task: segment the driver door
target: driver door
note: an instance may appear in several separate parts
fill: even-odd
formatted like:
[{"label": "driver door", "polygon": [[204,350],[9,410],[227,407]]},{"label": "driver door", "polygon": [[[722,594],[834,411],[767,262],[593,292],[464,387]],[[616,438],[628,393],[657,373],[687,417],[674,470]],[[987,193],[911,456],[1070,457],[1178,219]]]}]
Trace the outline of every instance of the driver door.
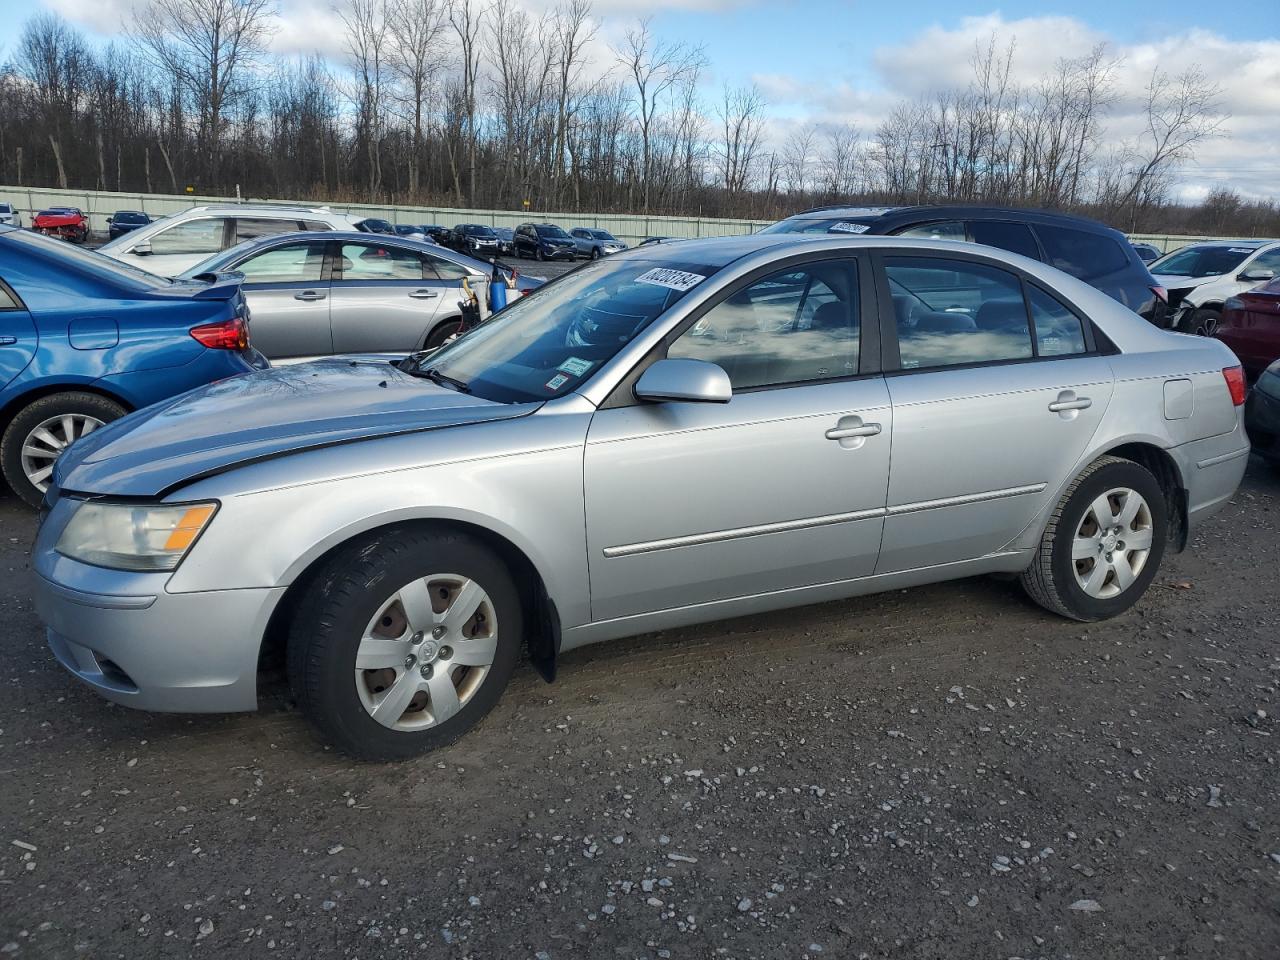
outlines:
[{"label": "driver door", "polygon": [[871,575],[878,556],[888,481],[891,408],[885,381],[876,372],[875,311],[856,260],[840,258],[804,263],[743,282],[669,342],[666,355],[715,361],[728,372],[735,391],[730,403],[642,403],[628,397],[595,413],[588,433],[584,463],[587,536],[593,621],[602,621],[678,607],[770,593]]}]

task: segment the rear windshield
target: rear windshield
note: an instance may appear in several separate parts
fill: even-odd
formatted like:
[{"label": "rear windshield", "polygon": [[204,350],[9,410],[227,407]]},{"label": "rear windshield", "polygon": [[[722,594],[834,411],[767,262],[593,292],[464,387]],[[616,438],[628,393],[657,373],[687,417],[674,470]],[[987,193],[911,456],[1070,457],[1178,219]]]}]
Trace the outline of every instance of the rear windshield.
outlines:
[{"label": "rear windshield", "polygon": [[420,370],[430,370],[485,399],[503,402],[545,401],[577,389],[662,314],[719,269],[699,264],[672,264],[641,260],[611,261],[606,259],[584,266],[524,296],[463,337],[420,361]]},{"label": "rear windshield", "polygon": [[1153,262],[1150,266],[1151,273],[1177,276],[1200,277],[1216,276],[1230,272],[1256,251],[1252,248],[1232,247],[1226,245],[1187,246]]},{"label": "rear windshield", "polygon": [[146,223],[148,219],[145,214],[136,212],[117,212],[113,218],[113,222],[120,223]]},{"label": "rear windshield", "polygon": [[116,260],[95,251],[87,250],[32,232],[20,231],[6,234],[7,241],[25,245],[35,250],[45,259],[66,262],[88,274],[112,283],[121,283],[138,288],[154,289],[169,286],[172,281]]},{"label": "rear windshield", "polygon": [[758,232],[765,234],[782,233],[815,234],[842,233],[857,234],[866,232],[875,218],[848,217],[844,218],[837,217],[816,219],[810,218],[793,217],[778,222]]},{"label": "rear windshield", "polygon": [[0,213],[12,213],[12,206],[8,203],[0,203]]}]

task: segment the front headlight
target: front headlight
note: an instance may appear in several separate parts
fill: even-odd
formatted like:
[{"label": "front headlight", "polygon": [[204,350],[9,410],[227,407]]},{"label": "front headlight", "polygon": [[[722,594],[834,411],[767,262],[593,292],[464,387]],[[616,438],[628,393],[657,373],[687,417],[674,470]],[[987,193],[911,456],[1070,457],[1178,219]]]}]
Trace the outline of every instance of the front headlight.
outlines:
[{"label": "front headlight", "polygon": [[58,553],[84,563],[120,570],[156,572],[174,570],[216,512],[217,502],[192,503],[171,505],[143,505],[87,502],[80,505],[61,534],[55,548]]}]

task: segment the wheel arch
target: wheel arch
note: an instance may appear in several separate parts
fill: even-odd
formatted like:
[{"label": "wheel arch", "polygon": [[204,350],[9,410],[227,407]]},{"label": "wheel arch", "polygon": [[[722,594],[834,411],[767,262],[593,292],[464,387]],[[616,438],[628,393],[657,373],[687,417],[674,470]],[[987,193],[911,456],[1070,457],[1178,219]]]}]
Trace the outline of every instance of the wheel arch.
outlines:
[{"label": "wheel arch", "polygon": [[451,518],[391,519],[369,528],[355,531],[308,560],[277,602],[268,619],[259,650],[258,673],[261,678],[283,678],[287,641],[299,598],[309,587],[325,564],[337,553],[355,542],[396,528],[409,527],[428,528],[462,533],[479,540],[496,553],[510,571],[518,589],[526,623],[526,643],[531,662],[547,682],[554,681],[561,636],[559,615],[540,571],[524,550],[508,538],[490,528],[471,521]]},{"label": "wheel arch", "polygon": [[62,393],[84,393],[93,394],[122,405],[128,413],[137,408],[128,398],[118,392],[103,388],[95,381],[78,382],[63,380],[54,382],[48,381],[34,384],[8,400],[0,409],[0,434],[4,431],[15,416],[28,405],[42,398]]},{"label": "wheel arch", "polygon": [[1182,552],[1186,546],[1188,535],[1188,497],[1181,471],[1175,459],[1161,446],[1148,440],[1130,440],[1099,451],[1093,459],[1107,454],[1137,463],[1153,474],[1164,492],[1169,509],[1170,541],[1176,552]]}]

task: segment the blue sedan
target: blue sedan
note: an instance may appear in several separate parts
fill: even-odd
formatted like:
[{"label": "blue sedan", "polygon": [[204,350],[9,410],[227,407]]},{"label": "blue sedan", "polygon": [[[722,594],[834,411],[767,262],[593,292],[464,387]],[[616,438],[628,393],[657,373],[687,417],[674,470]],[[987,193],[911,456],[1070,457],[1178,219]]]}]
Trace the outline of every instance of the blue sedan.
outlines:
[{"label": "blue sedan", "polygon": [[40,504],[56,459],[75,439],[131,411],[207,383],[268,365],[249,344],[247,308],[237,279],[211,284],[163,279],[105,257],[26,231],[0,226],[0,471],[13,492],[33,506]]}]

